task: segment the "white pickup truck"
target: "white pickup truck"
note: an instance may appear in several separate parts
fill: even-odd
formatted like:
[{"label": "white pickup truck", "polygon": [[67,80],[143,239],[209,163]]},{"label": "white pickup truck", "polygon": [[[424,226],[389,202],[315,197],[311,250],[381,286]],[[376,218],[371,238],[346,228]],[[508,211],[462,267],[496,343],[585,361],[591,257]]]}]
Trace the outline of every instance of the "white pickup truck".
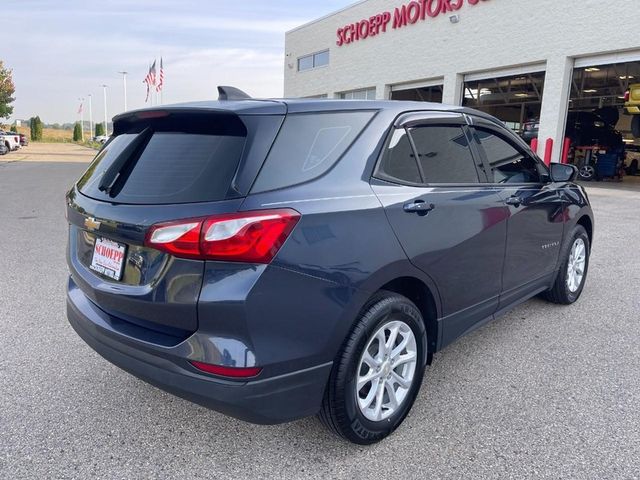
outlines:
[{"label": "white pickup truck", "polygon": [[11,151],[17,150],[21,147],[19,134],[11,132],[5,132],[0,129],[0,141],[5,144],[8,150]]}]

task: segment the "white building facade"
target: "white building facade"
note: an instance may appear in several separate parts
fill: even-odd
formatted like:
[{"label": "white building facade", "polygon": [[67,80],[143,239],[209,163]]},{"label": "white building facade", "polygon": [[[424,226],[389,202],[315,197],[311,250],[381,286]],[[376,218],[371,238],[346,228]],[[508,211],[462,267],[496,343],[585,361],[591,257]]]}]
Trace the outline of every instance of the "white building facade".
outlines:
[{"label": "white building facade", "polygon": [[[600,106],[624,104],[623,92],[638,74],[630,74],[628,69],[640,68],[640,0],[431,0],[364,0],[344,9],[288,32],[285,47],[285,97],[369,98],[373,99],[408,98],[441,101],[448,104],[481,107],[499,117],[503,111],[509,126],[522,130],[525,121],[535,118],[539,123],[539,154],[547,147],[552,161],[560,161],[567,116],[572,104]],[[614,66],[607,71],[607,79],[601,78],[605,71],[599,65]],[[594,82],[608,86],[588,88]],[[578,68],[585,78],[575,76]]]}]

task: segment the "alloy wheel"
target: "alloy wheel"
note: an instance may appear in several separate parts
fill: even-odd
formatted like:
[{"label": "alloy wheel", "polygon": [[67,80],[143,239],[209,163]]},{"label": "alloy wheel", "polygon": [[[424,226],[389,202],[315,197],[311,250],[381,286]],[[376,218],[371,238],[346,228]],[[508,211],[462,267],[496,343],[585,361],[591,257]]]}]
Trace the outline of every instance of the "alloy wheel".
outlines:
[{"label": "alloy wheel", "polygon": [[595,175],[595,169],[593,166],[587,165],[582,167],[581,167],[579,171],[581,177],[588,180],[588,179],[592,179]]},{"label": "alloy wheel", "polygon": [[361,357],[357,371],[356,396],[360,411],[367,419],[376,422],[385,420],[394,414],[402,405],[406,399],[414,380],[418,355],[416,338],[411,328],[405,323],[401,321],[390,321],[379,328],[369,341]]},{"label": "alloy wheel", "polygon": [[584,240],[581,238],[577,238],[574,243],[571,250],[568,262],[567,273],[567,286],[572,294],[573,293],[577,292],[581,285],[583,280],[586,266],[586,246]]}]

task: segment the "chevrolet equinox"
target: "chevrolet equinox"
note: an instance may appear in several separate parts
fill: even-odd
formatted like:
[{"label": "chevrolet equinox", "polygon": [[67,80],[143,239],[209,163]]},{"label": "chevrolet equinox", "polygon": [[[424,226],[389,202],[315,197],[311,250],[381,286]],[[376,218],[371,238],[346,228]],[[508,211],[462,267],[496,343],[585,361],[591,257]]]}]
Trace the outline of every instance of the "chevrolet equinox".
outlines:
[{"label": "chevrolet equinox", "polygon": [[124,113],[114,119],[114,133],[67,195],[69,281],[67,300],[68,321],[84,341],[110,362],[160,388],[233,417],[260,424],[277,424],[316,414],[330,430],[354,443],[369,444],[382,440],[401,424],[413,405],[432,355],[462,336],[538,294],[559,305],[575,303],[584,288],[594,227],[593,215],[584,189],[575,184],[576,167],[560,164],[544,165],[520,138],[490,115],[460,107],[412,102],[316,100],[255,100],[230,87],[220,87],[219,101],[166,106]]}]

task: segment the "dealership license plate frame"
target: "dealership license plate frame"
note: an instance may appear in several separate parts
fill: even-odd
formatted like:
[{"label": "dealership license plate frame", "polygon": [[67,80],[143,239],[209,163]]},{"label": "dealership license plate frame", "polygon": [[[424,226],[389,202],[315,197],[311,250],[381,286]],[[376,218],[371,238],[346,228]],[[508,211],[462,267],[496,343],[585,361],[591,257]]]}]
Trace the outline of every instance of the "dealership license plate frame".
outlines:
[{"label": "dealership license plate frame", "polygon": [[[96,237],[94,245],[92,259],[89,268],[94,271],[104,276],[116,281],[120,281],[123,275],[127,249],[125,244],[103,237]],[[119,261],[108,257],[100,252],[98,246],[104,246],[122,254]]]}]

